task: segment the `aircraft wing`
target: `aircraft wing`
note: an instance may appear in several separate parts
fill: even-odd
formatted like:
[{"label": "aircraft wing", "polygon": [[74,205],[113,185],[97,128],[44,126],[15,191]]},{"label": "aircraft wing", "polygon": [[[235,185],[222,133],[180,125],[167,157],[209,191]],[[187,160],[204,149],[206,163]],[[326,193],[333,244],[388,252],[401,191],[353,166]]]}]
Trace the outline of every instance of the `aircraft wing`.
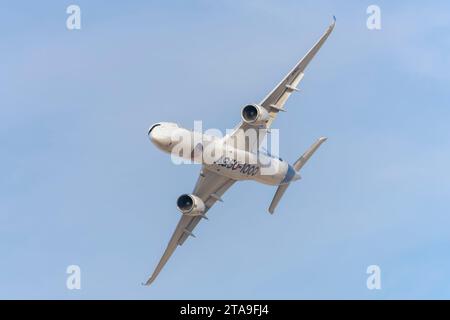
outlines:
[{"label": "aircraft wing", "polygon": [[[221,197],[235,181],[226,177],[217,174],[212,171],[208,170],[203,167],[194,189],[193,194],[202,199],[205,205],[205,214],[213,206],[216,201],[221,201]],[[144,285],[150,285],[155,279],[170,257],[177,247],[178,245],[182,245],[189,236],[193,236],[192,232],[195,227],[203,217],[199,216],[190,216],[182,215],[162,257],[159,262],[152,275]]]},{"label": "aircraft wing", "polygon": [[304,72],[309,63],[314,57],[333,30],[334,28],[336,19],[333,16],[333,21],[322,36],[308,52],[281,81],[259,104],[267,110],[270,116],[269,121],[262,127],[256,128],[258,131],[258,145],[246,146],[242,138],[235,141],[232,138],[240,132],[244,132],[248,129],[251,128],[255,129],[255,127],[243,121],[238,125],[227,140],[239,149],[246,150],[253,152],[257,150],[264,138],[271,125],[280,111],[285,111],[284,106],[288,98],[293,92],[298,90],[298,86],[304,75]]}]

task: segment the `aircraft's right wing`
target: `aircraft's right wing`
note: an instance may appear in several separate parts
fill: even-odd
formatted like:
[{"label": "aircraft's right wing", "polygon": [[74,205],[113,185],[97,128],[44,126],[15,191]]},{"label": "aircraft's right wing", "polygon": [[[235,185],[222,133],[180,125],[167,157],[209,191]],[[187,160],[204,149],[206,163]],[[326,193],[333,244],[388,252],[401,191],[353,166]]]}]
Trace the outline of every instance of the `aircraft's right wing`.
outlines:
[{"label": "aircraft's right wing", "polygon": [[[305,69],[325,42],[335,27],[335,17],[333,17],[333,21],[332,23],[321,37],[307,53],[282,80],[260,103],[261,107],[266,109],[270,116],[269,120],[266,124],[259,127],[256,127],[243,121],[241,121],[232,134],[228,137],[227,142],[242,150],[246,150],[252,152],[256,151],[264,139],[265,134],[269,129],[280,111],[285,111],[284,106],[289,97],[293,92],[298,90],[298,86],[303,78]],[[258,139],[258,145],[255,144],[250,146],[247,144],[245,139],[240,139],[236,136],[243,132],[245,133],[248,129],[257,129]]]},{"label": "aircraft's right wing", "polygon": [[316,43],[308,52],[294,67],[276,87],[261,101],[260,105],[272,113],[271,121],[265,125],[270,128],[272,122],[275,118],[279,111],[284,111],[284,105],[292,92],[297,90],[297,87],[303,78],[305,69],[325,42],[333,30],[335,25],[336,20],[334,16],[332,23],[321,37]]},{"label": "aircraft's right wing", "polygon": [[[226,177],[219,175],[212,171],[208,170],[203,167],[193,192],[193,194],[201,198],[205,205],[205,210],[204,214],[213,206],[216,201],[221,201],[221,197],[235,181]],[[205,216],[190,216],[182,215],[164,253],[159,262],[152,275],[144,285],[150,285],[156,278],[159,273],[175,250],[178,245],[182,245],[189,236],[193,236],[192,231],[201,219],[205,218]]]}]

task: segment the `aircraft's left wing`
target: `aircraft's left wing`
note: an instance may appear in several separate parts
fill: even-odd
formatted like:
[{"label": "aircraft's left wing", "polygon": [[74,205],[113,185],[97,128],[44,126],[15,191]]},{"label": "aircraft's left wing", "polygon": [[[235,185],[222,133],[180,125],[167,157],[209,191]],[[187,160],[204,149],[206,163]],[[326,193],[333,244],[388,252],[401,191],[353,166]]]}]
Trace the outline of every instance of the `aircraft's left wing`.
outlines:
[{"label": "aircraft's left wing", "polygon": [[[208,170],[203,167],[193,192],[193,194],[202,199],[205,204],[205,214],[213,206],[216,201],[221,201],[221,197],[235,181],[226,177],[217,174],[212,171]],[[159,262],[152,275],[144,285],[150,285],[155,279],[170,257],[178,245],[182,245],[189,236],[194,236],[192,232],[195,227],[203,217],[199,216],[190,216],[182,215],[162,257]]]}]

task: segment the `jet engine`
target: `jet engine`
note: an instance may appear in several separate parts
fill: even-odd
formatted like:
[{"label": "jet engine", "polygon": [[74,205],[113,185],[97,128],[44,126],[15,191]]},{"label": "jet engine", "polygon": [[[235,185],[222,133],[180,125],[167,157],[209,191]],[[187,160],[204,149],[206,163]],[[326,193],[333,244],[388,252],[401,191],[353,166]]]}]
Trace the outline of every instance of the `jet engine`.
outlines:
[{"label": "jet engine", "polygon": [[241,114],[243,121],[249,124],[255,125],[262,124],[268,121],[270,118],[269,114],[266,109],[258,105],[254,104],[249,104],[251,105],[247,105],[242,109]]},{"label": "jet engine", "polygon": [[194,195],[187,194],[183,194],[178,198],[177,203],[177,207],[180,212],[185,215],[190,216],[201,216],[204,214],[205,210],[205,205],[203,201],[198,197]]}]

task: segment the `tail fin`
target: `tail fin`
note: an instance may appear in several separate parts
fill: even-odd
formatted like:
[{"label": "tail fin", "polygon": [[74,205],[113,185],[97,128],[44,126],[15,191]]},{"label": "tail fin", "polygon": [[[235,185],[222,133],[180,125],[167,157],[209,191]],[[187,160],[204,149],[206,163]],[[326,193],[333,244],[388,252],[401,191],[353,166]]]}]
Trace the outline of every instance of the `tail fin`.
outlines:
[{"label": "tail fin", "polygon": [[[294,163],[293,168],[298,172],[320,146],[321,144],[327,140],[327,138],[325,137],[321,137]],[[272,214],[273,214],[276,207],[290,184],[289,183],[287,184],[283,184],[279,186],[269,207],[268,211]]]}]

